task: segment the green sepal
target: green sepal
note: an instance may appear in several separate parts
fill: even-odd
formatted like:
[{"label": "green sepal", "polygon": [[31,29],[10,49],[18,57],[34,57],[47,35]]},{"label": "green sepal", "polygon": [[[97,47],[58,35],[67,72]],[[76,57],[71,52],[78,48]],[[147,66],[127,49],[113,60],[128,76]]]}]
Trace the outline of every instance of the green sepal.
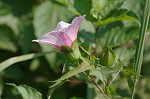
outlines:
[{"label": "green sepal", "polygon": [[63,52],[66,56],[68,60],[72,63],[77,63],[79,60],[81,56],[79,48],[78,42],[79,41],[75,40],[71,47],[63,45],[61,47],[61,52]]}]

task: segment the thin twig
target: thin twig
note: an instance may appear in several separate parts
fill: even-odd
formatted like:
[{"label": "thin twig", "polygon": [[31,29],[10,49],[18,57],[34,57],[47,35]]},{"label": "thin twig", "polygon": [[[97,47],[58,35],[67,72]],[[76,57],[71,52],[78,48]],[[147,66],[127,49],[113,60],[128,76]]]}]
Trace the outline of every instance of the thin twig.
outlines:
[{"label": "thin twig", "polygon": [[108,86],[109,88],[110,86],[117,76],[120,72],[122,70],[119,70],[115,75],[111,81],[110,82]]},{"label": "thin twig", "polygon": [[97,88],[98,88],[101,93],[102,91],[102,95],[103,94],[109,98],[110,99],[109,96],[108,97],[99,85],[98,85],[94,78],[91,77],[84,72],[85,75],[91,80],[93,84],[95,84]]},{"label": "thin twig", "polygon": [[82,81],[78,80],[78,81],[66,80],[69,82],[80,83],[86,82],[87,81]]}]

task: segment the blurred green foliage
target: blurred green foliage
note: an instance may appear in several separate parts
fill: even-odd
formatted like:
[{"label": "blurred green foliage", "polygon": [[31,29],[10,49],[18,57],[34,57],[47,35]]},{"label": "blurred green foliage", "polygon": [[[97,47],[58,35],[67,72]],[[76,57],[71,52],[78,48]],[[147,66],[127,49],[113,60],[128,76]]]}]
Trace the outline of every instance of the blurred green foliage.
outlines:
[{"label": "blurred green foliage", "polygon": [[[0,97],[3,99],[19,99],[24,96],[21,96],[16,89],[23,88],[31,91],[31,93],[25,93],[30,96],[30,94],[34,93],[35,94],[40,92],[43,99],[46,99],[48,91],[49,85],[52,85],[47,81],[57,80],[60,76],[61,78],[63,66],[67,61],[64,56],[60,53],[56,51],[54,47],[50,45],[45,45],[34,43],[32,43],[32,40],[37,38],[48,32],[53,30],[59,21],[71,22],[74,17],[80,15],[86,15],[85,19],[80,26],[78,38],[79,42],[85,49],[90,51],[94,53],[101,53],[103,47],[109,46],[113,48],[113,49],[116,54],[116,61],[120,60],[124,65],[131,67],[133,64],[134,55],[137,42],[140,25],[140,19],[142,15],[143,6],[145,0],[0,0],[0,66],[2,66],[3,60],[9,67],[4,70],[0,72]],[[97,99],[99,94],[98,90],[90,84],[82,82],[81,80],[86,80],[87,77],[77,73],[84,72],[81,69],[76,67],[75,71],[69,71],[72,73],[63,75],[61,79],[67,79],[75,74],[76,76],[71,78],[72,82],[68,82],[56,90],[53,94],[51,98],[54,99]],[[150,27],[149,25],[146,39],[144,52],[144,56],[142,70],[141,74],[142,76],[140,80],[136,89],[136,99],[148,99],[150,96],[150,85],[149,81],[150,79],[150,66],[149,68],[150,60]],[[110,88],[107,88],[107,92],[113,93],[114,97],[119,95],[119,97],[113,99],[128,99],[130,95],[130,91],[124,76],[121,72],[113,83]],[[107,75],[115,73],[107,68],[103,72],[99,67],[89,74],[97,78],[97,80],[101,80],[97,83],[102,83],[101,81],[108,79]],[[41,57],[29,57],[25,58],[24,55],[22,62],[14,60],[12,61],[17,64],[8,65],[11,63],[4,61],[12,57],[21,56],[26,54],[35,53],[39,53]],[[15,88],[7,85],[6,83],[15,83]],[[59,85],[63,82],[60,79],[60,83],[54,83]],[[69,70],[73,67],[65,67]],[[44,54],[44,52],[49,52],[48,54]],[[88,68],[84,68],[84,71]],[[96,52],[93,50],[96,49]],[[36,89],[29,88],[31,87]],[[95,57],[93,60],[95,61]],[[115,72],[119,70],[115,70]]]}]

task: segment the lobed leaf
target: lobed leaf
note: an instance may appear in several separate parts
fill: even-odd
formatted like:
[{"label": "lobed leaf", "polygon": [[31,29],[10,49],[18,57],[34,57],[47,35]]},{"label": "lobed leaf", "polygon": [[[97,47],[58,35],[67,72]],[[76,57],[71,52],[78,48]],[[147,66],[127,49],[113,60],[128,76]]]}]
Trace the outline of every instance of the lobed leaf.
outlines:
[{"label": "lobed leaf", "polygon": [[67,79],[78,74],[87,70],[90,70],[94,68],[92,64],[91,66],[90,63],[88,61],[84,60],[80,65],[69,71],[69,72],[62,76],[58,79],[52,82],[55,82],[55,84],[49,87],[48,98],[50,99],[51,96],[55,89],[67,81],[65,80]]},{"label": "lobed leaf", "polygon": [[92,75],[96,77],[104,83],[102,84],[106,84],[108,79],[111,75],[112,74],[118,72],[119,70],[106,67],[97,67],[97,68],[91,71],[89,75]]}]

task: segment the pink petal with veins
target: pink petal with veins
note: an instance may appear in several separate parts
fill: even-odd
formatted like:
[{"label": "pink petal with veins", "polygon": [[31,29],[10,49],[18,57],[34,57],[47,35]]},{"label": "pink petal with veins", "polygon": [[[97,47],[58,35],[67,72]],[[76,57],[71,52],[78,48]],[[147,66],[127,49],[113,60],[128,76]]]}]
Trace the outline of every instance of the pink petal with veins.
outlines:
[{"label": "pink petal with veins", "polygon": [[66,33],[71,39],[73,42],[77,37],[78,31],[80,24],[84,18],[86,16],[84,15],[85,16],[76,17],[74,18],[71,24],[68,28],[64,28],[62,31]]},{"label": "pink petal with veins", "polygon": [[60,21],[57,25],[55,29],[53,30],[56,31],[60,31],[65,28],[68,28],[70,24],[62,21]]},{"label": "pink petal with veins", "polygon": [[85,15],[83,16],[75,17],[72,22],[71,24],[61,21],[59,22],[54,30],[54,31],[48,33],[44,35],[38,39],[37,40],[33,40],[33,42],[37,42],[41,43],[50,44],[58,48],[59,49],[60,49],[62,45],[70,46],[70,48],[75,39],[77,39],[77,37],[79,26],[83,19],[84,19]]},{"label": "pink petal with veins", "polygon": [[71,46],[73,42],[67,34],[62,32],[51,32],[49,33],[48,33],[44,35],[38,39],[37,40],[33,40],[33,42],[45,43],[46,44],[51,44],[58,48],[62,46],[62,45]]}]

